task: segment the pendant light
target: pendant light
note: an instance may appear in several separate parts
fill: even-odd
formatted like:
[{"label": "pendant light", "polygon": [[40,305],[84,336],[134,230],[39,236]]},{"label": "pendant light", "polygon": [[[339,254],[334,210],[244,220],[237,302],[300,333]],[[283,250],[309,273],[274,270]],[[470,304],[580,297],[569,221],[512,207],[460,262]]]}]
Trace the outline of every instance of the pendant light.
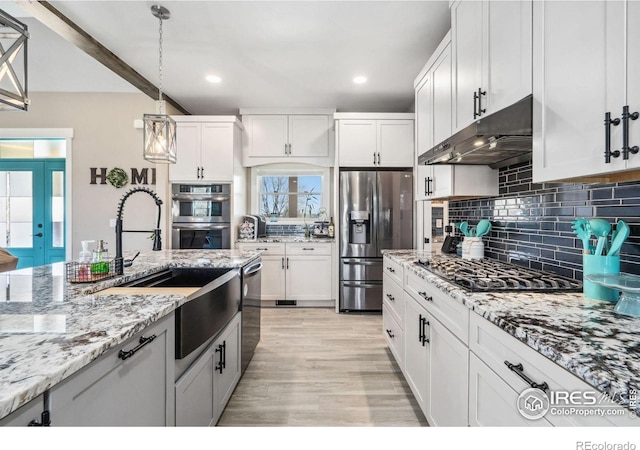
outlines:
[{"label": "pendant light", "polygon": [[170,18],[170,14],[169,10],[159,5],[152,5],[151,10],[153,16],[159,19],[159,99],[156,103],[156,114],[143,114],[144,132],[144,146],[143,155],[144,159],[156,163],[175,163],[177,151],[176,134],[176,123],[170,116],[165,114],[165,102],[162,97],[162,85],[163,27],[162,29],[163,21]]}]

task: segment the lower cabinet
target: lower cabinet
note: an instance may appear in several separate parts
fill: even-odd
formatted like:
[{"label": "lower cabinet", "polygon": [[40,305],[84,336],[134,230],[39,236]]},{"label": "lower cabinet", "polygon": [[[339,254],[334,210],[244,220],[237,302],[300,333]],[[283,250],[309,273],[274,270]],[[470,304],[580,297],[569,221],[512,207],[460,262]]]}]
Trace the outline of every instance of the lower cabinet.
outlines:
[{"label": "lower cabinet", "polygon": [[174,395],[173,386],[175,357],[174,315],[172,314],[160,320],[101,357],[76,374],[51,389],[49,397],[49,407],[52,426],[174,426]]},{"label": "lower cabinet", "polygon": [[517,401],[519,394],[513,389],[489,367],[485,364],[472,352],[469,358],[469,426],[553,426],[550,422],[543,418],[535,421],[526,419],[517,410]]},{"label": "lower cabinet", "polygon": [[232,320],[215,340],[206,348],[202,354],[175,383],[175,420],[176,426],[206,426],[213,425],[217,422],[234,390],[240,378],[241,372],[240,344],[241,328],[241,313],[237,313]]},{"label": "lower cabinet", "polygon": [[237,245],[240,250],[263,250],[261,257],[263,266],[261,280],[261,297],[263,305],[272,305],[279,300],[296,300],[298,306],[323,306],[319,302],[333,301],[332,277],[332,243],[305,242],[287,243],[246,243],[242,242]]},{"label": "lower cabinet", "polygon": [[405,358],[404,362],[405,372],[405,377],[417,401],[426,417],[427,413],[427,394],[428,366],[429,348],[426,340],[425,333],[429,321],[426,309],[408,294],[404,294],[405,303],[404,307],[405,315]]},{"label": "lower cabinet", "polygon": [[5,426],[17,426],[17,427],[38,425],[42,424],[42,414],[45,409],[44,395],[40,395],[7,416],[0,420],[0,427]]},{"label": "lower cabinet", "polygon": [[429,314],[425,333],[429,350],[427,374],[427,383],[428,391],[426,401],[426,418],[431,426],[468,426],[468,347],[459,340],[443,325]]}]

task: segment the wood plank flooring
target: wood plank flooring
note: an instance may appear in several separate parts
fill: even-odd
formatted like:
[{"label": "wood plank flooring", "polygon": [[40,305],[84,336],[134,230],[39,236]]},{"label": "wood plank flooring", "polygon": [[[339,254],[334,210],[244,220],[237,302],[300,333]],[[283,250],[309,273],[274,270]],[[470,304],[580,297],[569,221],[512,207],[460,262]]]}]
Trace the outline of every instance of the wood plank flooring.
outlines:
[{"label": "wood plank flooring", "polygon": [[218,422],[219,426],[427,426],[426,421],[389,349],[382,334],[382,315],[364,314],[336,314],[333,309],[317,308],[263,308],[262,312],[261,339],[253,358]]}]

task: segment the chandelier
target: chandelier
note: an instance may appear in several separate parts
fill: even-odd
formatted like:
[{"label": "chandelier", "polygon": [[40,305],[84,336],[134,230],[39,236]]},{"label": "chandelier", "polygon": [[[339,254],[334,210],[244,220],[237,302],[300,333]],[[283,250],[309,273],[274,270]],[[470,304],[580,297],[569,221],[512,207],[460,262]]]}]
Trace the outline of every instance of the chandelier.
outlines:
[{"label": "chandelier", "polygon": [[156,163],[175,163],[177,151],[176,134],[176,123],[169,115],[165,114],[165,101],[163,100],[162,85],[163,29],[163,20],[170,19],[170,14],[169,10],[159,5],[152,5],[151,10],[153,16],[159,19],[159,98],[156,102],[156,114],[143,114],[144,132],[144,146],[143,155],[144,159]]}]

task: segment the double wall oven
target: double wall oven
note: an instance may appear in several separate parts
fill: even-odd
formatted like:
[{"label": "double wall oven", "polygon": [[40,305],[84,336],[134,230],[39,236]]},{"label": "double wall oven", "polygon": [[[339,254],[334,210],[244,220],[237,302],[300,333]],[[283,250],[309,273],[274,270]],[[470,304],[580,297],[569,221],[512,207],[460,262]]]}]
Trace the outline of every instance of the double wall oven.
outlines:
[{"label": "double wall oven", "polygon": [[171,189],[172,201],[172,249],[229,249],[231,241],[231,226],[230,219],[231,211],[230,184],[173,184]]}]

